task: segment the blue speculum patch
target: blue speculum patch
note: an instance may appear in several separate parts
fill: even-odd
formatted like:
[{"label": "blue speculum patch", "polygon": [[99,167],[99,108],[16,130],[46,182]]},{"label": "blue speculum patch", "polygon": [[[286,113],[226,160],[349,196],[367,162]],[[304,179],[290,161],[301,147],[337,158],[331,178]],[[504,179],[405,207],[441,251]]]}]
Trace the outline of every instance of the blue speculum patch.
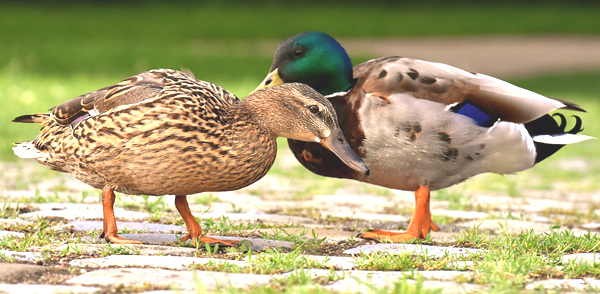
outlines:
[{"label": "blue speculum patch", "polygon": [[477,125],[484,127],[491,127],[498,119],[491,116],[475,106],[469,103],[461,103],[451,108],[452,112],[466,116],[474,120]]}]

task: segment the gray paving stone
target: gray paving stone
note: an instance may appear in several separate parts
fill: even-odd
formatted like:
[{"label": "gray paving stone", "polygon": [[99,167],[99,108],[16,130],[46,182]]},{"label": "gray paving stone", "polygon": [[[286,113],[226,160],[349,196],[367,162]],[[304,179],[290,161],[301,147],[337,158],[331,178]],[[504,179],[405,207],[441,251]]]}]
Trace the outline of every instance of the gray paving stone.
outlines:
[{"label": "gray paving stone", "polygon": [[22,238],[26,236],[25,235],[24,233],[9,231],[0,231],[0,239],[2,239],[11,236]]},{"label": "gray paving stone", "polygon": [[24,264],[14,263],[0,263],[0,281],[5,282],[12,280],[12,279],[17,278],[23,275],[28,275],[30,276],[35,275],[39,275],[44,272],[48,270],[48,267],[41,266],[37,265]]},{"label": "gray paving stone", "polygon": [[[307,237],[312,239],[313,238],[312,234],[314,230],[314,232],[318,238],[326,238],[324,241],[325,244],[330,243],[335,243],[348,240],[356,236],[356,232],[352,232],[348,231],[333,229],[327,229],[316,225],[312,228],[309,224],[306,229],[307,229]],[[290,230],[285,229],[288,231]]]},{"label": "gray paving stone", "polygon": [[[469,271],[378,271],[356,270],[336,270],[335,272],[338,276],[347,278],[370,279],[375,278],[381,280],[392,280],[405,277],[412,277],[415,275],[419,275],[427,280],[450,281],[460,277],[470,277],[474,274]],[[313,277],[326,276],[331,276],[331,271],[326,269],[310,269],[306,271]],[[289,275],[293,273],[287,273],[283,275]]]},{"label": "gray paving stone", "polygon": [[329,256],[307,255],[306,254],[305,258],[311,259],[324,264],[327,266],[335,268],[337,270],[348,270],[354,268],[355,264],[355,259],[351,257]]},{"label": "gray paving stone", "polygon": [[[85,255],[97,255],[105,251],[107,246],[115,247],[124,246],[134,249],[140,255],[147,256],[151,256],[155,255],[160,256],[186,256],[190,257],[195,255],[198,251],[197,249],[188,247],[179,247],[155,245],[120,245],[105,243],[100,244],[73,244]],[[60,252],[66,249],[68,245],[61,245],[51,248],[53,252]]]},{"label": "gray paving stone", "polygon": [[[144,241],[152,245],[167,245],[179,240],[175,233],[139,233],[137,234],[119,234],[122,238],[137,240]],[[178,236],[182,237],[185,235],[181,232]],[[102,241],[101,239],[97,241]]]},{"label": "gray paving stone", "polygon": [[[384,214],[385,208],[393,207],[397,205],[401,207],[405,205],[411,205],[408,207],[414,207],[414,193],[404,191],[387,189],[387,192],[392,194],[392,196],[380,196],[359,192],[357,195],[357,190],[344,190],[343,188],[338,191],[336,195],[318,195],[309,200],[301,202],[302,207],[313,208],[318,208],[329,212],[332,216],[340,215],[345,216],[345,214],[370,214]],[[390,218],[394,218],[399,215],[394,214],[388,214]]]},{"label": "gray paving stone", "polygon": [[434,231],[430,231],[429,233],[432,239],[435,240],[445,242],[454,242],[459,234],[460,231],[454,231],[450,229],[446,226],[439,225],[440,231],[436,232]]},{"label": "gray paving stone", "polygon": [[531,221],[541,223],[552,223],[552,220],[550,218],[542,216],[533,216],[531,219]]},{"label": "gray paving stone", "polygon": [[453,218],[465,220],[475,220],[488,218],[489,214],[484,212],[471,211],[449,210],[437,210],[434,212],[436,216],[437,215]]},{"label": "gray paving stone", "polygon": [[317,225],[308,225],[304,227],[273,228],[260,229],[252,230],[247,230],[242,232],[252,235],[259,235],[264,236],[264,234],[268,234],[270,236],[275,236],[282,233],[283,230],[285,233],[297,236],[301,236],[307,239],[313,239],[313,230],[318,239],[326,238],[323,243],[334,243],[352,238],[357,233],[353,232],[345,231],[333,229],[326,229],[321,226]]},{"label": "gray paving stone", "polygon": [[139,255],[162,256],[194,256],[198,251],[196,248],[186,247],[160,246],[162,245],[136,245],[139,246]]},{"label": "gray paving stone", "polygon": [[448,247],[413,244],[392,244],[386,243],[384,244],[362,245],[354,248],[348,249],[343,252],[345,254],[358,254],[362,252],[367,254],[373,252],[387,252],[393,254],[409,253],[422,254],[433,257],[441,257],[447,255],[466,255],[475,254],[481,251],[480,249],[464,248]]},{"label": "gray paving stone", "polygon": [[36,263],[43,260],[43,255],[37,252],[21,252],[6,250],[0,250],[0,255],[4,256],[11,259],[14,259],[15,261],[32,263]]},{"label": "gray paving stone", "polygon": [[66,293],[77,294],[96,293],[100,292],[101,288],[95,287],[73,286],[54,285],[40,284],[0,284],[0,293],[13,294],[59,294]]},{"label": "gray paving stone", "polygon": [[13,218],[11,219],[0,219],[0,227],[9,228],[7,227],[16,226],[23,226],[32,224],[36,223],[34,221],[17,218]]},{"label": "gray paving stone", "polygon": [[395,222],[401,223],[410,221],[407,217],[401,215],[393,214],[368,213],[358,211],[321,211],[321,217],[331,217],[348,218],[352,219],[372,221],[373,220]]},{"label": "gray paving stone", "polygon": [[585,229],[592,230],[596,230],[600,229],[600,223],[585,223],[587,224],[582,224],[581,227]]},{"label": "gray paving stone", "polygon": [[[217,238],[225,240],[232,240],[236,241],[247,240],[252,242],[252,247],[254,251],[263,251],[269,248],[282,248],[291,249],[295,247],[294,242],[272,240],[257,238],[247,238],[228,236],[220,236],[208,235],[211,237]],[[171,244],[178,240],[178,237],[174,234],[147,234],[121,234],[120,236],[124,238],[139,240],[148,242],[149,244],[158,245],[164,245]],[[184,234],[179,234],[181,238]]]},{"label": "gray paving stone", "polygon": [[[100,204],[85,204],[63,203],[46,203],[44,204],[32,204],[38,211],[20,214],[19,217],[24,219],[35,220],[40,217],[47,218],[57,218],[67,220],[97,220],[103,218],[102,207]],[[115,215],[118,221],[142,221],[150,218],[149,214],[145,212],[128,211],[121,208],[115,207]]]},{"label": "gray paving stone", "polygon": [[[400,282],[406,276],[403,274],[393,277],[387,277],[385,280],[381,277],[369,278],[364,279],[358,278],[351,278],[346,275],[344,279],[336,281],[329,285],[324,286],[324,288],[337,293],[370,293],[374,292],[373,287],[381,289],[381,288],[388,287],[396,282]],[[407,280],[407,283],[412,285],[416,284],[416,280]]]},{"label": "gray paving stone", "polygon": [[[126,229],[140,231],[144,231],[154,233],[167,233],[180,232],[185,231],[185,228],[181,226],[152,223],[130,222],[118,222],[117,225],[119,230]],[[103,221],[69,221],[69,222],[60,226],[60,229],[70,229],[76,232],[83,232],[95,230],[101,231],[103,228]]]},{"label": "gray paving stone", "polygon": [[72,260],[69,264],[75,267],[82,267],[95,269],[117,267],[127,268],[131,267],[158,268],[177,270],[190,269],[192,265],[204,265],[211,262],[215,264],[227,263],[236,265],[242,267],[248,266],[248,262],[242,261],[221,259],[192,257],[170,256],[151,256],[129,255],[113,255],[105,257],[99,258],[80,259]]},{"label": "gray paving stone", "polygon": [[479,285],[472,284],[466,283],[461,283],[450,281],[445,281],[427,280],[423,282],[423,287],[429,289],[441,289],[443,294],[466,293],[486,293],[486,287]]},{"label": "gray paving stone", "polygon": [[67,280],[65,284],[87,286],[114,287],[124,286],[125,287],[141,287],[149,284],[154,286],[163,288],[170,287],[175,290],[195,290],[197,293],[230,287],[241,288],[247,288],[253,285],[263,285],[272,281],[275,276],[264,275],[242,274],[202,271],[179,271],[163,269],[147,268],[112,268],[95,270]]},{"label": "gray paving stone", "polygon": [[580,253],[576,254],[571,254],[565,255],[561,258],[563,263],[568,263],[572,261],[581,262],[587,262],[592,264],[596,263],[600,263],[600,253]]},{"label": "gray paving stone", "polygon": [[[337,281],[332,284],[324,287],[333,291],[343,293],[372,293],[373,291],[372,287],[378,288],[380,289],[386,287],[390,290],[392,290],[393,284],[402,280],[402,278],[397,278],[388,280],[368,279],[363,280],[361,279],[349,279],[348,278]],[[437,281],[425,280],[423,283],[423,288],[431,290],[439,290],[443,293],[451,294],[452,293],[482,293],[485,288],[481,286],[477,285],[447,281]],[[407,283],[410,284],[415,285],[416,281],[408,278]]]},{"label": "gray paving stone", "polygon": [[201,219],[209,219],[207,218],[219,219],[222,217],[226,217],[230,220],[236,222],[258,222],[274,224],[308,224],[317,223],[314,219],[306,217],[285,215],[262,213],[257,212],[235,213],[217,213],[210,212],[206,213],[192,213],[197,217]]},{"label": "gray paving stone", "polygon": [[[417,283],[412,279],[416,275],[421,275],[425,280],[424,287],[430,289],[444,288],[452,284],[452,290],[459,290],[444,293],[458,293],[462,290],[470,287],[451,281],[461,276],[469,277],[473,274],[469,272],[453,271],[422,271],[408,272],[386,271],[360,271],[336,271],[337,277],[344,277],[344,279],[337,281],[326,287],[334,291],[343,292],[362,293],[371,292],[369,284],[377,288],[381,288],[392,285],[406,278],[408,283],[412,284]],[[321,270],[311,270],[311,274],[321,276],[327,276],[331,275],[331,271]]]}]

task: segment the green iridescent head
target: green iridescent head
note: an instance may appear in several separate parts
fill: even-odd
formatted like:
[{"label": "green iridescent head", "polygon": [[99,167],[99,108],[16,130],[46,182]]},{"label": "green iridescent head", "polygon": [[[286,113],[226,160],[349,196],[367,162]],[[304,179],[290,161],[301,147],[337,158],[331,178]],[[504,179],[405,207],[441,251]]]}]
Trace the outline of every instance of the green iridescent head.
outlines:
[{"label": "green iridescent head", "polygon": [[354,82],[351,60],[344,49],[337,41],[327,34],[320,32],[307,32],[293,36],[280,44],[275,54],[269,75],[258,88],[272,86],[283,83],[298,82],[306,84],[310,86],[322,94],[327,95],[338,92],[346,91],[352,87]]}]

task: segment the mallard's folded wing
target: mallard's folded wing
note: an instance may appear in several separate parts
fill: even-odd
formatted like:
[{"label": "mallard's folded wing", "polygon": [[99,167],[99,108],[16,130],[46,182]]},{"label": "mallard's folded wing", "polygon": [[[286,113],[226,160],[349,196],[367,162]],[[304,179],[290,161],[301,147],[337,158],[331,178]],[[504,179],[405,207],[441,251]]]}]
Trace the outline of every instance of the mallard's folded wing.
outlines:
[{"label": "mallard's folded wing", "polygon": [[493,118],[518,123],[525,123],[538,118],[555,109],[564,108],[580,111],[584,111],[573,103],[556,99],[552,99],[492,77],[483,74],[473,73],[445,64],[400,57],[384,57],[368,61],[355,67],[353,72],[358,80],[356,86],[367,93],[383,96],[388,96],[395,93],[407,93],[416,98],[424,99],[450,105],[457,105],[463,103],[471,104]]},{"label": "mallard's folded wing", "polygon": [[93,92],[82,95],[62,103],[52,109],[52,116],[58,123],[63,125],[74,124],[87,117],[100,114],[124,105],[130,105],[154,98],[158,95],[165,85],[166,81],[164,78],[166,74],[174,72],[174,70],[160,69],[141,73],[137,75],[130,77],[114,85],[103,88]]}]

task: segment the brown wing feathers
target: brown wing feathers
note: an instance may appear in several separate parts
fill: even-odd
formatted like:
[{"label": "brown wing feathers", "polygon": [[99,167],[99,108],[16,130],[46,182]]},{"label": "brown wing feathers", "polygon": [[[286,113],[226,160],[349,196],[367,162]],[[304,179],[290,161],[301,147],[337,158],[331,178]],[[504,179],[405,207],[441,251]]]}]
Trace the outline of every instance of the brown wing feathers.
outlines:
[{"label": "brown wing feathers", "polygon": [[[86,94],[77,97],[64,102],[52,108],[52,116],[58,124],[63,125],[75,124],[89,116],[93,109],[98,114],[106,112],[119,106],[133,104],[151,98],[156,97],[164,87],[166,73],[162,70],[152,70],[154,71],[144,72],[126,79],[117,84]],[[13,122],[32,123],[40,123],[47,119],[50,114],[34,114],[20,116],[14,119]]]}]

